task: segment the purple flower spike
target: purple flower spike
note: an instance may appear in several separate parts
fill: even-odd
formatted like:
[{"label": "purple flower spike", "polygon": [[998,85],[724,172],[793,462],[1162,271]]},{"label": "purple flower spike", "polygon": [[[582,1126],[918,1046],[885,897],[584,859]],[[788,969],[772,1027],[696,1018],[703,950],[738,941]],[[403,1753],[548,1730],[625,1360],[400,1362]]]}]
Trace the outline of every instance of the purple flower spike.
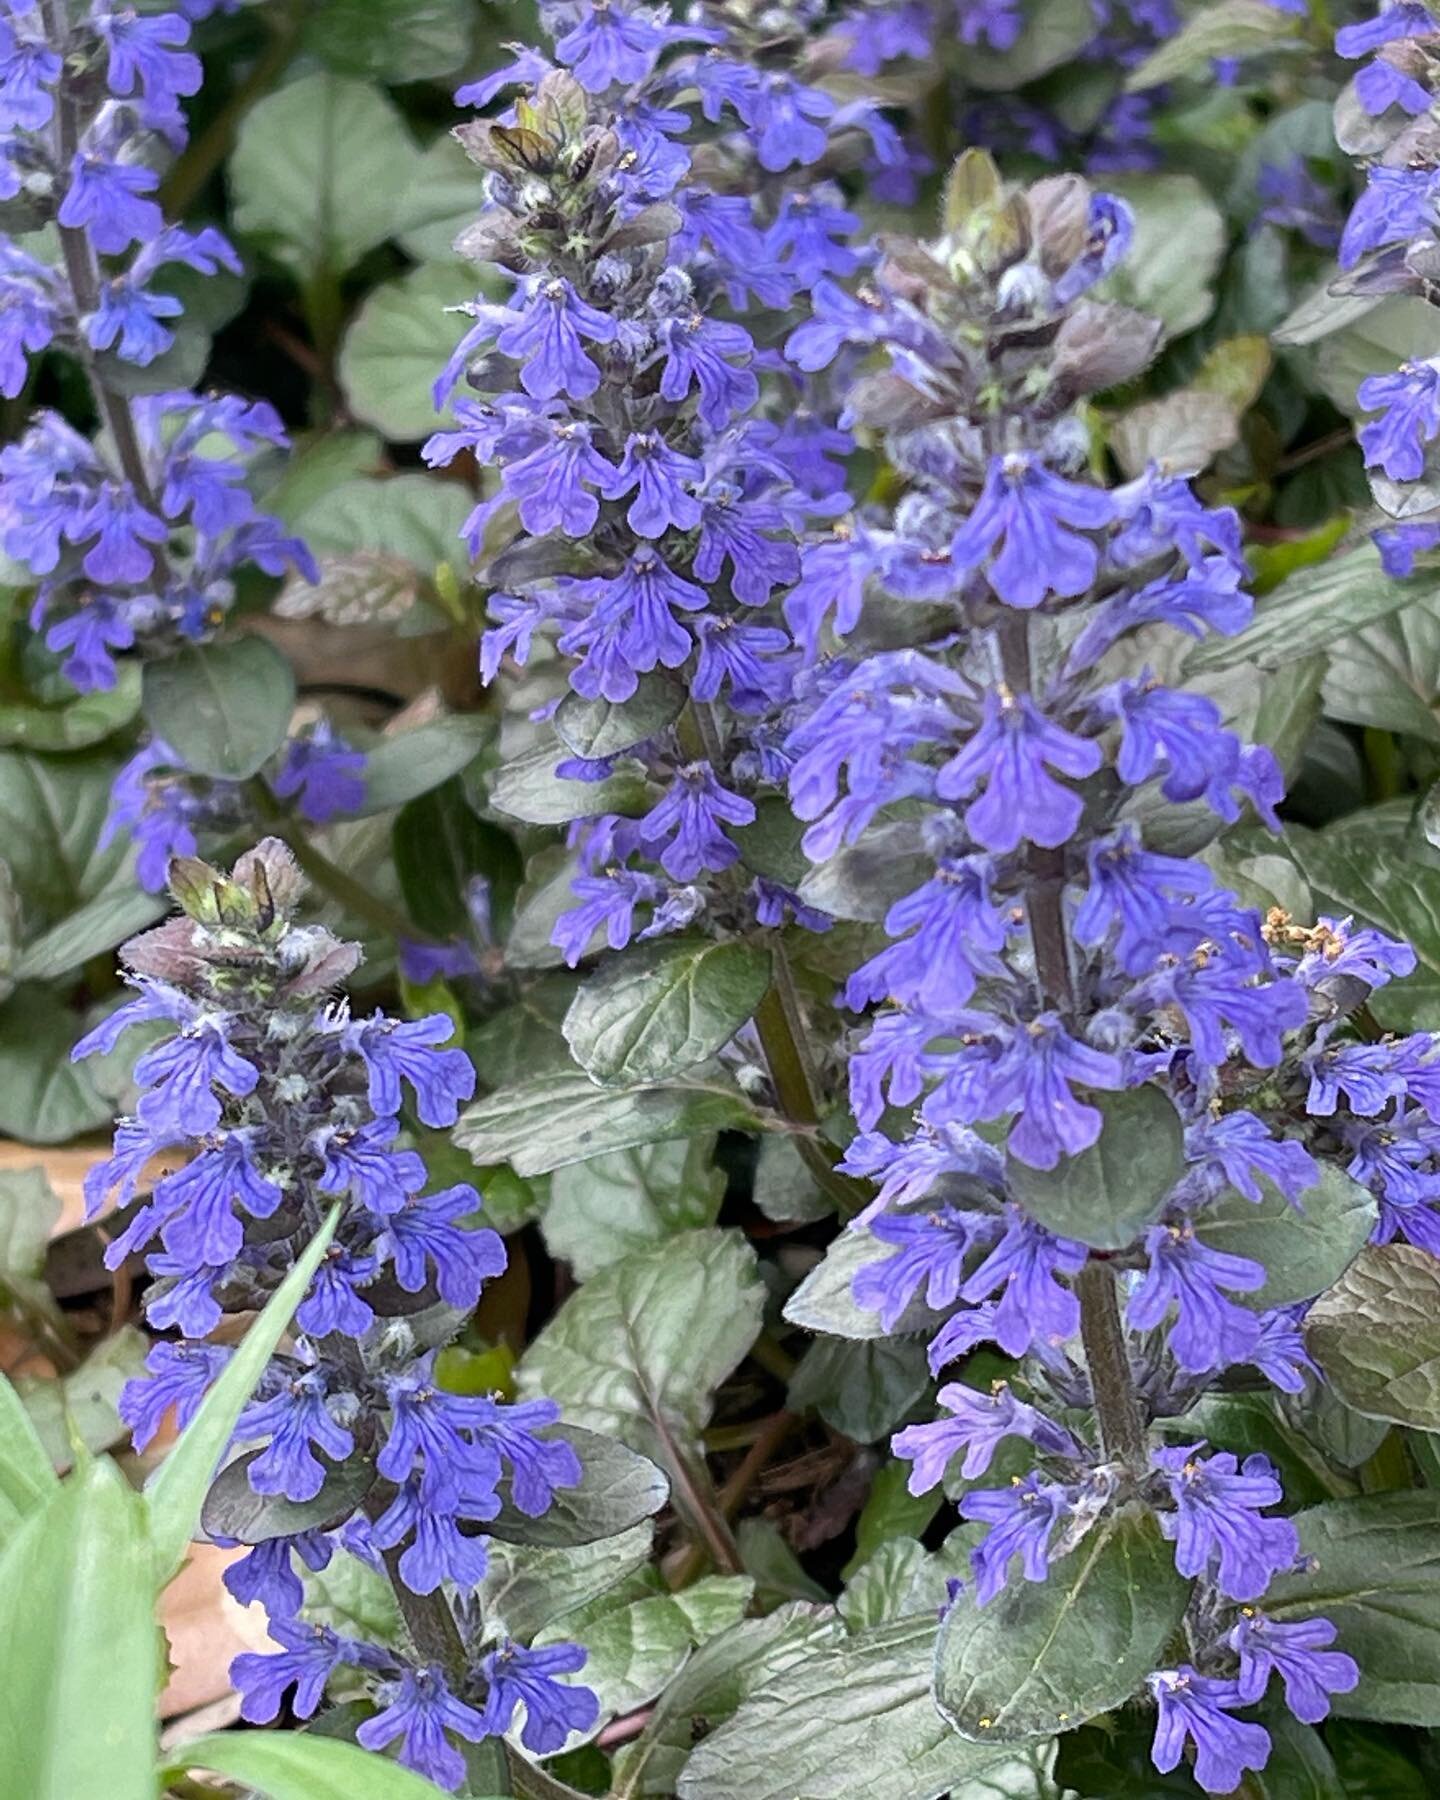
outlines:
[{"label": "purple flower spike", "polygon": [[1226,1299],[1221,1288],[1250,1293],[1264,1286],[1265,1268],[1251,1259],[1215,1250],[1195,1237],[1193,1226],[1160,1224],[1151,1228],[1144,1241],[1150,1267],[1130,1297],[1127,1314],[1131,1327],[1143,1330],[1159,1328],[1173,1306],[1177,1315],[1168,1336],[1169,1349],[1183,1368],[1200,1374],[1248,1360],[1259,1338],[1258,1315]]},{"label": "purple flower spike", "polygon": [[1084,807],[1080,796],[1051,777],[1047,768],[1078,779],[1093,773],[1101,766],[1101,750],[1093,741],[1077,737],[1045,717],[1028,695],[990,692],[985,698],[983,722],[967,744],[940,769],[936,790],[943,799],[961,799],[984,783],[986,791],[966,809],[965,822],[974,838],[992,852],[1013,851],[1023,839],[1051,848],[1066,842],[1074,832]]},{"label": "purple flower spike", "polygon": [[491,1734],[483,1716],[454,1696],[439,1669],[428,1667],[404,1672],[398,1683],[382,1690],[383,1709],[357,1727],[356,1741],[368,1750],[380,1751],[398,1741],[398,1762],[448,1790],[457,1791],[466,1777],[465,1759],[449,1740],[450,1733],[476,1744]]},{"label": "purple flower spike", "polygon": [[1202,1458],[1203,1443],[1155,1450],[1151,1459],[1167,1484],[1177,1511],[1160,1515],[1161,1530],[1176,1546],[1176,1567],[1183,1576],[1212,1578],[1227,1597],[1250,1602],[1263,1594],[1275,1575],[1293,1566],[1299,1557],[1299,1539],[1290,1519],[1260,1517],[1262,1509],[1281,1503],[1284,1493],[1269,1458],[1259,1454],[1248,1456],[1242,1465],[1227,1451]]},{"label": "purple flower spike", "polygon": [[1100,530],[1114,519],[1114,505],[1107,492],[1094,486],[1063,480],[1031,456],[1018,454],[994,459],[975,509],[952,539],[951,558],[957,569],[975,569],[1000,545],[986,571],[990,586],[1005,603],[1022,609],[1036,608],[1049,592],[1070,598],[1085,593],[1095,581],[1099,558],[1096,544],[1079,532]]}]

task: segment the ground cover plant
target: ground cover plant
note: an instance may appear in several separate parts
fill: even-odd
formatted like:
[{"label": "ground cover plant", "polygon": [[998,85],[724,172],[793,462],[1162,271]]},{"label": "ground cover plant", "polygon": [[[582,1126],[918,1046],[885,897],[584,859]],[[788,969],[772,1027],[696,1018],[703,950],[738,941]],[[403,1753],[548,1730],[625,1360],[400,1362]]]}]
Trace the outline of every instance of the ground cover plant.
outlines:
[{"label": "ground cover plant", "polygon": [[[0,1],[0,1618],[0,1795],[525,1800],[1078,1800],[1425,1796],[1440,1773],[1440,12],[1278,0],[538,0]],[[203,1594],[203,1672],[176,1595]]]}]

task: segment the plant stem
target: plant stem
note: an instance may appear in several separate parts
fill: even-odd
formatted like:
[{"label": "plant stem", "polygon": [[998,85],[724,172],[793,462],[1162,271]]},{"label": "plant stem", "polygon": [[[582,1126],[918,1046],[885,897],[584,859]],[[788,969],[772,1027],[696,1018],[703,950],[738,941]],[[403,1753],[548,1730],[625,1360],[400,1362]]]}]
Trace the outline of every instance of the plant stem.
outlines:
[{"label": "plant stem", "polygon": [[1147,1447],[1145,1423],[1130,1364],[1118,1302],[1116,1275],[1111,1265],[1091,1258],[1076,1280],[1081,1308],[1081,1331],[1102,1449],[1108,1460],[1122,1463],[1137,1477],[1146,1471]]}]

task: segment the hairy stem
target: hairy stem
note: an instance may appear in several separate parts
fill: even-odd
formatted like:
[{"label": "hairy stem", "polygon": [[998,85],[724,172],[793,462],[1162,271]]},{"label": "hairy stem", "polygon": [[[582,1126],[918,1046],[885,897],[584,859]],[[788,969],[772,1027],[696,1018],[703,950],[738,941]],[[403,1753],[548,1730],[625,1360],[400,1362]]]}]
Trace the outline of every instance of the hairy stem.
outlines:
[{"label": "hairy stem", "polygon": [[1122,1463],[1138,1477],[1147,1467],[1147,1443],[1144,1417],[1134,1383],[1118,1301],[1116,1275],[1110,1264],[1090,1259],[1076,1281],[1081,1305],[1081,1333],[1103,1451],[1108,1460]]}]

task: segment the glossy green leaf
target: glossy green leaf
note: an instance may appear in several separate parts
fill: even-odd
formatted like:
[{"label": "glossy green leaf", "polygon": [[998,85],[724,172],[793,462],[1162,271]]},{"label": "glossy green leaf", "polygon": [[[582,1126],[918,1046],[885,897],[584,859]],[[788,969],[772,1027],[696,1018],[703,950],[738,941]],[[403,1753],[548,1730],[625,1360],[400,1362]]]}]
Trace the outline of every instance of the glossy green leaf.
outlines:
[{"label": "glossy green leaf", "polygon": [[610,1266],[569,1297],[527,1350],[516,1371],[521,1392],[543,1394],[559,1402],[566,1420],[624,1441],[674,1473],[676,1454],[697,1454],[699,1433],[708,1419],[715,1389],[748,1350],[760,1327],[763,1297],[754,1251],[738,1234],[711,1229],[688,1232]]},{"label": "glossy green leaf", "polygon": [[335,486],[304,510],[296,525],[318,557],[370,551],[406,563],[428,579],[441,564],[464,566],[469,556],[458,536],[473,503],[465,487],[412,472],[376,477],[357,477]]},{"label": "glossy green leaf", "polygon": [[337,370],[353,416],[397,442],[413,442],[427,437],[442,424],[431,393],[437,371],[444,365],[469,322],[451,309],[476,298],[475,274],[453,264],[427,264],[372,290],[350,324],[341,351]]},{"label": "glossy green leaf", "polygon": [[108,1461],[88,1462],[40,1508],[30,1513],[0,1554],[0,1615],[11,1624],[0,1640],[0,1766],[6,1791],[26,1800],[73,1800],[93,1795],[109,1800],[155,1800],[155,1697],[160,1684],[159,1634],[155,1622],[155,1565],[144,1504]]},{"label": "glossy green leaf", "polygon": [[104,1129],[109,1125],[115,1109],[111,1097],[99,1091],[94,1063],[72,1064],[71,1051],[82,1030],[82,1021],[62,1007],[49,989],[29,983],[15,990],[0,1008],[0,1133],[36,1144],[64,1143],[86,1132]]},{"label": "glossy green leaf", "polygon": [[713,1166],[714,1135],[705,1133],[686,1140],[639,1146],[555,1170],[542,1228],[550,1254],[569,1263],[578,1280],[585,1280],[635,1250],[644,1249],[680,1231],[715,1223],[726,1184],[724,1172]]},{"label": "glossy green leaf", "polygon": [[503,1542],[542,1547],[567,1548],[615,1538],[658,1513],[669,1499],[669,1482],[657,1464],[618,1441],[567,1422],[552,1431],[572,1446],[581,1462],[582,1480],[577,1486],[557,1490],[550,1507],[542,1515],[529,1516],[508,1499],[508,1479],[500,1484],[502,1507],[494,1520],[486,1523],[486,1535]]},{"label": "glossy green leaf", "polygon": [[57,1380],[17,1374],[14,1384],[53,1469],[67,1471],[78,1457],[115,1447],[130,1434],[118,1415],[118,1401],[127,1382],[142,1375],[148,1341],[138,1329],[127,1325],[100,1341],[80,1365]]},{"label": "glossy green leaf", "polygon": [[127,860],[127,846],[118,837],[102,848],[100,842],[110,802],[110,789],[121,759],[99,751],[62,757],[36,755],[17,750],[0,751],[0,837],[16,891],[23,901],[27,928],[37,933],[61,922],[109,887]]},{"label": "glossy green leaf", "polygon": [[1335,1165],[1323,1165],[1318,1184],[1302,1193],[1296,1207],[1268,1182],[1262,1181],[1263,1199],[1254,1204],[1232,1189],[1195,1217],[1196,1237],[1213,1248],[1255,1260],[1267,1270],[1264,1286],[1238,1298],[1262,1311],[1318,1295],[1339,1279],[1369,1239],[1379,1213],[1372,1193]]},{"label": "glossy green leaf", "polygon": [[555,769],[568,756],[564,747],[552,738],[539,743],[495,772],[490,787],[490,802],[497,810],[530,824],[557,825],[610,812],[630,814],[644,810],[648,789],[642,769],[633,759],[600,781],[590,782],[556,776]]},{"label": "glossy green leaf", "polygon": [[445,132],[425,149],[406,193],[401,198],[396,234],[405,251],[421,265],[459,259],[454,242],[485,208],[484,175],[449,132]]},{"label": "glossy green leaf", "polygon": [[205,1770],[226,1776],[270,1800],[438,1800],[443,1791],[421,1776],[388,1759],[344,1741],[307,1732],[248,1730],[213,1733],[186,1743],[182,1752],[172,1752],[166,1759],[165,1772],[172,1776],[191,1770]]},{"label": "glossy green leaf", "polygon": [[1141,1087],[1092,1097],[1104,1120],[1098,1142],[1077,1156],[1062,1159],[1054,1170],[1036,1170],[1008,1156],[1006,1180],[1025,1210],[1053,1232],[1103,1250],[1123,1249],[1159,1216],[1171,1191],[1184,1172],[1183,1129],[1173,1103],[1157,1088]]},{"label": "glossy green leaf", "polygon": [[[785,1303],[785,1319],[808,1330],[854,1340],[881,1339],[891,1335],[881,1324],[879,1313],[857,1303],[852,1294],[852,1279],[861,1268],[886,1259],[894,1251],[863,1227],[851,1227],[837,1237]],[[913,1302],[896,1325],[900,1332],[918,1331],[938,1324],[939,1320],[922,1302]]]},{"label": "glossy green leaf", "polygon": [[1130,73],[1125,84],[1130,91],[1146,90],[1188,75],[1208,75],[1216,59],[1238,59],[1272,53],[1278,49],[1302,47],[1303,41],[1293,17],[1261,0],[1221,0],[1190,18]]},{"label": "glossy green leaf", "polygon": [[834,1337],[822,1337],[807,1348],[790,1381],[787,1404],[794,1412],[814,1411],[833,1429],[859,1443],[876,1443],[898,1425],[931,1385],[924,1340],[888,1337],[870,1341],[848,1341]]},{"label": "glossy green leaf", "polygon": [[648,1521],[614,1537],[587,1545],[560,1547],[492,1544],[487,1573],[478,1595],[488,1626],[500,1626],[511,1637],[527,1642],[551,1621],[613,1592],[619,1598],[641,1591],[651,1591],[649,1566],[655,1530]]},{"label": "glossy green leaf", "polygon": [[206,1493],[240,1416],[302,1299],[333,1235],[338,1218],[338,1207],[247,1331],[242,1342],[145,1489],[158,1570],[164,1580],[178,1567],[199,1521]]},{"label": "glossy green leaf", "polygon": [[667,674],[657,671],[640,677],[636,693],[627,701],[615,703],[599,698],[588,700],[573,691],[567,693],[555,715],[554,727],[563,744],[576,756],[596,760],[617,755],[662,732],[677,719],[687,699],[682,685]]},{"label": "glossy green leaf", "polygon": [[40,752],[75,751],[95,745],[132,722],[140,710],[141,672],[137,662],[119,663],[113,688],[72,695],[58,701],[42,702],[27,694],[11,698],[0,689],[0,743]]},{"label": "glossy green leaf", "polygon": [[1402,1242],[1365,1247],[1335,1286],[1312,1307],[1306,1318],[1306,1345],[1342,1399],[1361,1414],[1440,1433],[1440,1265],[1428,1252]]},{"label": "glossy green leaf", "polygon": [[420,155],[398,111],[380,90],[358,80],[322,72],[293,81],[259,101],[244,115],[229,166],[234,225],[240,236],[271,252],[304,284],[321,275],[338,276],[391,234]]},{"label": "glossy green leaf", "polygon": [[392,846],[396,871],[408,916],[422,931],[438,938],[471,936],[470,886],[477,877],[485,879],[492,918],[501,934],[507,926],[524,870],[519,851],[509,833],[475,813],[458,777],[405,804],[393,824]]},{"label": "glossy green leaf", "polygon": [[1422,579],[1412,584],[1412,602],[1331,643],[1329,668],[1324,687],[1325,710],[1330,717],[1356,725],[1400,733],[1433,745],[1440,744],[1440,629],[1440,593],[1423,591],[1428,584]]},{"label": "glossy green leaf", "polygon": [[674,1083],[618,1091],[599,1088],[582,1071],[573,1070],[506,1087],[472,1105],[462,1115],[453,1138],[482,1167],[508,1162],[521,1177],[538,1176],[597,1155],[728,1127],[755,1126],[755,1116],[738,1091],[718,1084]]},{"label": "glossy green leaf", "polygon": [[384,738],[368,752],[364,775],[365,800],[361,816],[393,810],[436,788],[469,766],[493,735],[493,723],[480,714],[454,714]]},{"label": "glossy green leaf", "polygon": [[331,71],[396,84],[458,73],[468,56],[476,19],[468,0],[382,0],[308,0],[302,42],[305,49]]},{"label": "glossy green leaf", "polygon": [[988,90],[1012,90],[1072,60],[1093,35],[1093,14],[1089,21],[1077,0],[1041,0],[1025,10],[1024,21],[1017,41],[1006,51],[994,51],[982,40],[966,46],[966,78],[977,87]]},{"label": "glossy green leaf", "polygon": [[155,922],[168,909],[165,898],[147,893],[133,885],[133,876],[125,875],[24,947],[14,963],[13,974],[19,981],[51,981],[61,979],[95,956],[106,953]]},{"label": "glossy green leaf", "polygon": [[675,1789],[681,1800],[856,1800],[937,1800],[1010,1755],[1006,1747],[974,1745],[956,1735],[937,1712],[929,1689],[936,1625],[933,1617],[903,1620],[861,1632],[838,1644],[816,1649],[762,1684],[723,1725],[694,1748]]},{"label": "glossy green leaf", "polygon": [[255,774],[284,741],[295,702],[295,676],[287,659],[274,645],[250,635],[201,646],[187,646],[168,658],[146,662],[144,678],[144,713],[152,731],[173,749],[183,765],[196,774],[241,781]]},{"label": "glossy green leaf", "polygon": [[1104,1520],[1067,1556],[1054,1563],[1045,1583],[1012,1581],[984,1608],[963,1596],[945,1616],[936,1649],[935,1698],[942,1713],[965,1738],[980,1744],[1007,1744],[1047,1738],[1123,1703],[1139,1689],[1147,1673],[1163,1663],[1167,1642],[1182,1621],[1190,1585],[1175,1572],[1173,1552],[1149,1513],[1134,1511]]},{"label": "glossy green leaf", "polygon": [[1122,264],[1095,290],[1095,295],[1117,300],[1163,322],[1167,336],[1175,336],[1201,323],[1214,308],[1213,282],[1225,253],[1226,233],[1222,216],[1212,197],[1195,177],[1185,173],[1107,175],[1107,184],[1130,204],[1136,218],[1132,248]]},{"label": "glossy green leaf", "polygon": [[199,1522],[207,1538],[229,1538],[250,1546],[313,1529],[335,1528],[349,1519],[377,1480],[373,1464],[355,1458],[327,1467],[320,1491],[311,1500],[293,1501],[281,1495],[261,1495],[250,1484],[248,1470],[261,1451],[251,1449],[227,1463],[207,1489]]},{"label": "glossy green leaf", "polygon": [[1265,1596],[1265,1613],[1282,1621],[1322,1616],[1336,1625],[1338,1645],[1355,1658],[1362,1676],[1353,1692],[1332,1696],[1332,1711],[1339,1716],[1434,1727],[1440,1724],[1440,1494],[1429,1491],[1384,1493],[1330,1502],[1295,1515],[1302,1556],[1315,1559],[1313,1571],[1277,1576]]},{"label": "glossy green leaf", "polygon": [[599,1084],[621,1086],[667,1079],[708,1060],[724,1047],[751,1017],[769,989],[772,962],[767,948],[738,940],[664,939],[636,948],[625,957],[609,962],[578,991],[565,1018],[564,1035],[576,1060]]},{"label": "glossy green leaf", "polygon": [[384,1645],[397,1644],[404,1638],[403,1622],[394,1592],[385,1574],[347,1551],[338,1550],[323,1571],[304,1571],[302,1576],[305,1592],[304,1617],[312,1622],[330,1627],[342,1635]]}]

